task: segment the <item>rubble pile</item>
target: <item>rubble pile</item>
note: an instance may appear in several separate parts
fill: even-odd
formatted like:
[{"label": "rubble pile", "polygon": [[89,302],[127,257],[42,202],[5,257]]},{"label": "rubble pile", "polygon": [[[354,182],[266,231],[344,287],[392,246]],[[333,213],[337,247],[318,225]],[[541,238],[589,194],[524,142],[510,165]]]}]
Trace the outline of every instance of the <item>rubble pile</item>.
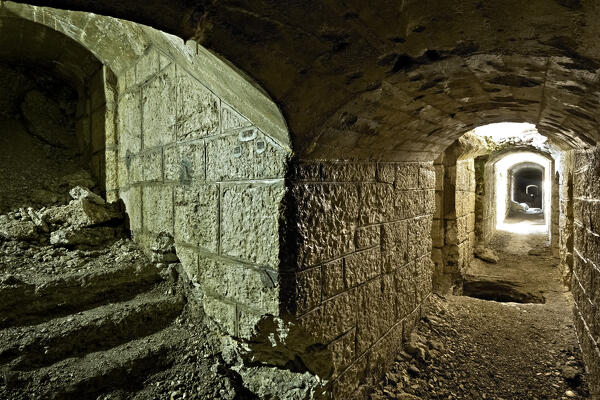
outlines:
[{"label": "rubble pile", "polygon": [[[48,244],[58,247],[63,247],[83,249],[98,247],[125,236],[127,230],[125,224],[125,218],[122,206],[118,204],[108,204],[99,196],[84,187],[78,186],[69,191],[73,200],[66,205],[35,210],[31,207],[25,208],[0,216],[0,240],[7,242],[23,242],[31,244]],[[21,244],[21,248],[27,245]]]}]

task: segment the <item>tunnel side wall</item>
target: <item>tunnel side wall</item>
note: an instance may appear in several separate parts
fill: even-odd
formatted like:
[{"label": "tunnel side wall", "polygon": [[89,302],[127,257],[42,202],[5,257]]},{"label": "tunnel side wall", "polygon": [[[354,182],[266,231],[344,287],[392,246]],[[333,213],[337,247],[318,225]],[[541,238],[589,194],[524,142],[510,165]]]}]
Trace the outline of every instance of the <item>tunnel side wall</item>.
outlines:
[{"label": "tunnel side wall", "polygon": [[453,156],[454,151],[450,149],[435,162],[436,186],[435,210],[431,232],[433,243],[432,257],[435,267],[433,279],[434,290],[438,293],[460,292],[460,285],[461,277],[472,261],[476,237],[475,224],[475,217],[476,187],[474,159],[456,160]]},{"label": "tunnel side wall", "polygon": [[487,158],[484,157],[475,159],[476,187],[476,203],[475,210],[476,242],[484,246],[488,246],[495,232],[496,212],[494,174],[494,169],[493,164],[489,163]]},{"label": "tunnel side wall", "polygon": [[574,224],[573,205],[574,201],[573,196],[573,171],[574,163],[573,159],[574,151],[567,151],[563,153],[565,158],[564,162],[559,165],[559,178],[560,182],[559,191],[559,208],[560,206],[558,244],[560,261],[561,275],[566,286],[572,287],[572,275],[574,260]]},{"label": "tunnel side wall", "polygon": [[342,398],[377,380],[402,347],[402,341],[412,330],[421,313],[421,307],[432,291],[431,224],[434,207],[435,175],[432,163],[375,163],[315,162],[298,164],[291,188],[296,208],[294,218],[297,228],[297,259],[291,272],[296,282],[295,313],[301,325],[327,345],[333,354],[334,372],[334,398]]},{"label": "tunnel side wall", "polygon": [[158,233],[166,232],[174,236],[178,255],[189,280],[201,289],[205,312],[216,320],[231,335],[247,335],[262,314],[278,315],[279,209],[285,190],[283,179],[286,169],[287,153],[283,147],[211,91],[209,81],[203,81],[154,46],[118,79],[118,190],[126,205],[135,239],[150,249]]},{"label": "tunnel side wall", "polygon": [[[116,197],[115,193],[116,185],[116,151],[114,125],[114,114],[116,106],[114,96],[115,92],[116,78],[105,65],[86,81],[80,91],[76,117],[76,131],[81,152],[84,158],[88,163],[90,170],[98,183],[101,191],[106,192],[108,186],[112,191],[108,199],[113,201]],[[106,159],[111,158],[113,167],[107,175]],[[107,147],[107,142],[111,142],[111,146]]]},{"label": "tunnel side wall", "polygon": [[574,177],[574,263],[572,281],[572,290],[575,301],[575,318],[577,331],[585,362],[589,375],[588,381],[591,387],[591,392],[596,396],[600,397],[600,227],[598,223],[600,219],[600,185],[597,180],[600,175],[600,147],[590,151],[584,152],[580,151],[575,154]]},{"label": "tunnel side wall", "polygon": [[446,235],[449,236],[448,241],[456,243],[457,250],[457,257],[456,261],[459,267],[461,273],[468,269],[473,258],[473,251],[475,244],[475,212],[476,190],[475,168],[473,159],[468,159],[464,160],[459,160],[456,165],[456,184],[455,203],[456,209],[455,214],[455,218],[448,226],[453,229],[447,229]]},{"label": "tunnel side wall", "polygon": [[444,178],[445,174],[444,157],[443,152],[434,162],[435,178],[435,209],[433,217],[431,233],[432,241],[432,259],[434,263],[433,280],[433,285],[434,291],[441,292],[446,291],[441,287],[444,281],[444,272],[445,268],[443,252],[445,242],[444,227]]}]

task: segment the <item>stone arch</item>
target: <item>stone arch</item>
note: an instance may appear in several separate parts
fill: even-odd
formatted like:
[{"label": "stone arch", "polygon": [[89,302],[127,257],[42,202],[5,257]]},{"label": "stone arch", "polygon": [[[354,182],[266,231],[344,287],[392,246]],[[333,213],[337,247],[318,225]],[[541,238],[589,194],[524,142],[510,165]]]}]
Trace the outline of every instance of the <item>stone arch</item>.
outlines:
[{"label": "stone arch", "polygon": [[[164,231],[174,236],[176,248],[189,282],[202,291],[205,311],[230,335],[248,336],[262,315],[279,315],[278,273],[279,269],[279,208],[285,188],[283,183],[291,150],[286,124],[277,106],[257,85],[236,69],[194,42],[181,39],[139,24],[95,14],[2,2],[0,9],[2,17],[29,30],[20,34],[24,37],[40,32],[40,42],[51,36],[59,43],[69,42],[91,54],[105,66],[100,81],[106,92],[106,139],[104,152],[107,196],[111,202],[121,198],[125,203],[134,237],[148,252],[156,235]],[[65,52],[64,73],[81,80],[85,77],[87,59],[76,52]]]},{"label": "stone arch", "polygon": [[[548,166],[544,169],[549,169],[546,174],[545,180],[549,177],[554,181],[554,174],[561,160],[557,161],[558,153],[554,151],[550,151],[530,146],[521,146],[514,148],[505,148],[482,157],[480,157],[478,161],[481,167],[477,173],[482,184],[485,184],[484,194],[479,205],[480,209],[476,213],[476,224],[482,225],[482,230],[478,236],[477,240],[485,246],[495,231],[499,218],[497,214],[498,208],[495,203],[496,199],[496,176],[495,167],[498,162],[507,156],[513,154],[532,154],[548,161]],[[558,222],[558,215],[554,213],[559,205],[556,197],[560,188],[552,183],[548,201],[551,206],[552,214],[546,214],[549,236],[554,243],[558,238],[558,234],[557,230],[553,228]]]},{"label": "stone arch", "polygon": [[[598,141],[597,73],[600,53],[596,38],[600,9],[592,2],[569,2],[549,0],[494,2],[403,2],[400,8],[394,2],[358,3],[341,10],[337,2],[253,3],[242,4],[226,1],[192,7],[179,0],[173,4],[179,19],[155,1],[137,3],[141,12],[137,15],[126,5],[79,0],[62,0],[61,6],[102,12],[163,27],[182,36],[192,35],[258,80],[281,106],[293,134],[292,147],[297,158],[288,182],[290,198],[285,204],[293,234],[285,233],[291,256],[285,265],[292,299],[289,311],[336,354],[335,379],[336,397],[350,395],[390,358],[389,348],[396,346],[411,329],[431,289],[429,275],[430,226],[436,185],[432,161],[461,135],[473,127],[493,122],[526,121],[533,123],[563,149],[591,149]],[[574,248],[582,251],[575,278],[590,272],[586,243],[596,240],[582,228],[588,226],[593,204],[588,193],[597,194],[591,182],[597,169],[580,165],[598,156],[591,151],[578,153],[574,166],[575,220],[579,222]],[[578,311],[578,328],[589,366],[598,365],[599,349],[589,326],[589,310]],[[587,309],[591,280],[583,278],[578,288],[579,303]],[[306,18],[307,7],[318,11],[319,18]]]},{"label": "stone arch", "polygon": [[[14,16],[4,8],[0,8],[0,56],[3,72],[3,117],[12,114],[6,121],[15,121],[9,128],[4,127],[2,132],[10,136],[9,142],[3,145],[7,154],[15,158],[11,169],[22,172],[21,176],[30,183],[26,185],[6,185],[3,195],[8,198],[6,211],[11,211],[11,194],[17,186],[21,186],[28,193],[20,193],[19,200],[36,207],[46,206],[65,200],[56,183],[45,179],[50,175],[64,175],[66,180],[85,182],[86,186],[97,184],[98,191],[105,194],[105,128],[108,119],[104,75],[111,72],[103,70],[102,65],[89,51],[75,41],[49,28]],[[2,174],[10,178],[13,174],[6,171]],[[84,169],[92,172],[94,181]]]}]

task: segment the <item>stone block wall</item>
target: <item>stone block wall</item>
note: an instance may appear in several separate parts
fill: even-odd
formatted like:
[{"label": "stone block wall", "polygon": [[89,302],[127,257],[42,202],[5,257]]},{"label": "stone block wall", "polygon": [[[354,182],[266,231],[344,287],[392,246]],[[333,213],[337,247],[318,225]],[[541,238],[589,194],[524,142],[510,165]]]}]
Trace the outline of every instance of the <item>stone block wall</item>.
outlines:
[{"label": "stone block wall", "polygon": [[452,261],[456,261],[459,271],[467,269],[473,257],[473,250],[475,243],[475,212],[476,186],[474,160],[469,158],[466,160],[460,160],[456,163],[455,206],[455,213],[453,217],[452,213],[446,213],[446,243],[455,245],[457,249],[456,253],[452,253]]},{"label": "stone block wall", "polygon": [[552,250],[552,253],[555,258],[560,259],[560,248],[559,244],[560,238],[560,214],[561,210],[560,203],[560,188],[561,184],[565,183],[564,179],[561,180],[561,174],[553,169],[550,174],[552,178],[551,197],[551,208],[550,213],[544,214],[550,216],[550,246]]},{"label": "stone block wall", "polygon": [[432,259],[434,263],[433,282],[434,291],[443,292],[448,291],[442,287],[444,278],[444,262],[443,251],[445,242],[444,199],[444,180],[445,172],[443,159],[445,158],[443,153],[434,161],[434,168],[436,177],[435,182],[435,209],[433,217],[431,234],[432,238]]},{"label": "stone block wall", "polygon": [[149,249],[155,237],[162,231],[173,235],[178,255],[189,280],[201,290],[205,311],[231,335],[246,335],[260,316],[267,314],[279,315],[279,295],[278,273],[279,261],[279,208],[285,191],[284,180],[288,151],[211,91],[210,85],[177,63],[167,54],[151,46],[145,53],[118,81],[118,191],[126,205],[134,237]]},{"label": "stone block wall", "polygon": [[494,166],[488,161],[488,157],[479,157],[474,160],[475,166],[476,195],[475,212],[475,225],[476,243],[484,246],[488,245],[495,231],[496,220],[495,185]]},{"label": "stone block wall", "polygon": [[573,169],[573,151],[563,152],[564,160],[559,166],[560,181],[559,192],[558,245],[560,258],[560,269],[564,284],[571,287],[572,281],[572,274],[574,263],[574,221],[573,198],[574,194]]},{"label": "stone block wall", "polygon": [[574,180],[574,201],[573,205],[574,225],[574,247],[573,254],[574,260],[572,280],[572,290],[575,301],[575,320],[579,341],[582,348],[585,363],[589,374],[588,379],[593,399],[600,398],[600,224],[600,185],[597,180],[600,175],[600,148],[585,152],[576,152],[575,157],[575,162],[573,174]]},{"label": "stone block wall", "polygon": [[461,276],[472,260],[476,237],[475,232],[475,203],[476,199],[475,166],[473,159],[457,160],[452,156],[454,152],[452,148],[444,154],[440,156],[435,164],[436,180],[436,207],[431,234],[433,241],[433,247],[432,258],[435,264],[434,277],[434,291],[444,293],[460,290]]},{"label": "stone block wall", "polygon": [[[79,91],[79,98],[76,117],[76,131],[80,150],[85,160],[89,163],[89,167],[101,190],[105,194],[107,190],[111,191],[110,200],[116,200],[116,192],[116,153],[114,123],[116,78],[107,66],[103,66],[83,84]],[[107,156],[111,160],[112,170],[107,172]]]},{"label": "stone block wall", "polygon": [[435,205],[435,172],[431,163],[353,163],[335,162],[307,163],[296,164],[291,190],[295,236],[292,240],[293,256],[284,279],[292,280],[296,292],[290,308],[304,328],[328,347],[332,354],[334,371],[333,397],[339,399],[362,390],[379,377],[401,348],[403,338],[409,335],[420,315],[421,306],[432,292],[431,223]]}]

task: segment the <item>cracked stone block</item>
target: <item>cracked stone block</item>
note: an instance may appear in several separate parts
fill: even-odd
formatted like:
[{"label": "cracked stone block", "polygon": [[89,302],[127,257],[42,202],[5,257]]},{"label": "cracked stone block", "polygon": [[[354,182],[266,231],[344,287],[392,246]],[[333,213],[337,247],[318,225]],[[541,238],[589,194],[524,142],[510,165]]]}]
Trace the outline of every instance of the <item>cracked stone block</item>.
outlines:
[{"label": "cracked stone block", "polygon": [[375,279],[362,286],[357,289],[357,303],[352,307],[358,309],[357,316],[357,325],[358,329],[356,342],[357,344],[356,351],[360,354],[367,350],[380,336],[379,334],[381,321],[378,316],[378,308],[380,304],[381,284],[380,279]]},{"label": "cracked stone block", "polygon": [[125,159],[125,172],[127,177],[127,181],[129,185],[135,184],[143,181],[143,168],[141,158],[141,154],[130,158],[129,160]]},{"label": "cracked stone block", "polygon": [[161,146],[175,141],[175,127],[177,96],[175,81],[175,67],[171,66],[159,73],[154,78],[144,85],[142,89],[143,135],[143,145],[145,149]]},{"label": "cracked stone block", "polygon": [[177,95],[179,100],[177,110],[177,140],[182,141],[201,138],[218,132],[219,126],[219,99],[203,85],[180,68],[177,68]]},{"label": "cracked stone block", "polygon": [[336,380],[332,391],[334,399],[342,399],[351,398],[355,392],[361,379],[365,376],[367,369],[367,355],[365,354],[357,360],[352,363]]},{"label": "cracked stone block", "polygon": [[302,162],[298,163],[294,163],[293,168],[293,176],[296,181],[311,181],[316,182],[321,181],[321,163],[309,163]]},{"label": "cracked stone block", "polygon": [[423,189],[435,189],[436,183],[436,173],[433,165],[427,165],[425,166],[421,166],[419,170],[419,187]]},{"label": "cracked stone block", "polygon": [[306,332],[310,332],[310,335],[316,340],[320,341],[324,341],[325,330],[326,328],[323,323],[324,317],[324,306],[320,306],[312,310],[301,316],[297,319],[298,323]]},{"label": "cracked stone block", "polygon": [[413,311],[417,305],[416,280],[414,270],[414,263],[411,263],[395,270],[393,274],[395,289],[398,294],[396,305],[397,319],[403,319]]},{"label": "cracked stone block", "polygon": [[212,181],[242,180],[251,179],[266,179],[281,178],[285,176],[287,157],[286,152],[276,143],[254,128],[248,128],[254,131],[256,136],[253,140],[241,141],[239,136],[245,131],[241,130],[239,134],[218,137],[207,141],[206,151],[207,159],[207,180]]},{"label": "cracked stone block", "polygon": [[223,254],[255,264],[277,268],[279,264],[279,228],[280,206],[285,190],[283,182],[272,184],[252,184],[226,185],[222,186],[221,205],[221,250]]},{"label": "cracked stone block", "polygon": [[422,255],[430,254],[432,245],[431,232],[431,217],[419,217],[410,220],[408,223],[408,244],[407,248],[408,256],[408,260],[411,261]]},{"label": "cracked stone block", "polygon": [[372,224],[384,222],[394,219],[395,210],[394,209],[394,189],[391,184],[381,183],[368,184],[359,184],[360,202],[360,209],[359,220],[362,225]]},{"label": "cracked stone block", "polygon": [[197,281],[198,277],[198,250],[192,247],[185,246],[176,243],[176,253],[181,265],[187,276],[188,281]]},{"label": "cracked stone block", "polygon": [[432,291],[432,284],[433,266],[431,258],[428,254],[415,261],[416,283],[416,292],[417,300],[420,304]]},{"label": "cracked stone block", "polygon": [[[276,314],[278,310],[279,291],[265,272],[242,264],[221,259],[215,259],[215,262],[202,262],[204,268],[198,272],[198,280],[204,290],[208,292],[236,303],[243,304],[268,313]],[[200,255],[201,259],[207,257],[206,255]]]},{"label": "cracked stone block", "polygon": [[378,245],[380,244],[380,237],[381,225],[374,225],[368,227],[358,228],[356,231],[356,249],[362,249]]},{"label": "cracked stone block", "polygon": [[217,185],[192,185],[192,186],[175,187],[175,237],[176,241],[199,247],[215,253],[218,251],[219,219],[219,189]]}]

